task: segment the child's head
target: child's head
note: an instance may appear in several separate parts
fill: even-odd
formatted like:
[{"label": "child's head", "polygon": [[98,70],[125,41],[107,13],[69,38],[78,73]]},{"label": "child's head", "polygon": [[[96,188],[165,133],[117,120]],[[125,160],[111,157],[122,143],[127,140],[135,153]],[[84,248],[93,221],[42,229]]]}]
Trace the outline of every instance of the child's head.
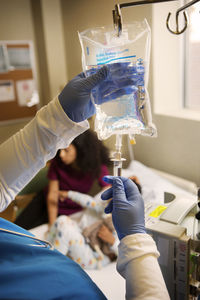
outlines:
[{"label": "child's head", "polygon": [[102,163],[103,164],[109,166],[111,163],[109,157],[109,151],[107,147],[105,147],[102,141],[98,140],[97,135],[93,131],[89,129],[74,139],[70,145],[65,149],[59,150],[57,155],[57,159],[61,160],[64,164],[69,165],[79,170],[84,173],[90,173],[97,177],[100,173]]}]

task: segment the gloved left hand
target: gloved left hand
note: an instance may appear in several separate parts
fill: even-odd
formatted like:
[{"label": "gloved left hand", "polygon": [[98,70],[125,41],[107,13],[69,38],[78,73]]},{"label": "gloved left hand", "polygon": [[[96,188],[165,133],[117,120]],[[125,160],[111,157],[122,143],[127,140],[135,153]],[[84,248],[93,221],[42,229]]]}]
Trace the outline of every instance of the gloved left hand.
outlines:
[{"label": "gloved left hand", "polygon": [[86,78],[83,72],[70,81],[64,88],[58,97],[60,103],[63,109],[70,119],[75,122],[80,122],[85,120],[92,116],[95,112],[95,107],[91,100],[91,90],[106,78],[108,74],[108,70],[107,66],[104,66],[94,74]]},{"label": "gloved left hand", "polygon": [[[135,67],[129,62],[121,63],[117,62],[117,63],[106,64],[109,71],[106,79],[97,85],[96,87],[92,89],[92,93],[95,103],[99,105],[105,102],[121,97],[125,95],[136,93],[138,90],[138,76]],[[97,68],[92,68],[86,72],[88,74],[94,74],[97,72]]]},{"label": "gloved left hand", "polygon": [[112,198],[108,205],[105,209],[105,213],[112,213],[113,224],[117,232],[118,236],[120,240],[127,235],[138,233],[146,233],[144,215],[144,202],[140,193],[136,185],[129,179],[122,177],[106,176],[103,178],[105,182],[112,184],[112,188],[109,189],[103,192],[101,196],[102,200],[107,200]]}]

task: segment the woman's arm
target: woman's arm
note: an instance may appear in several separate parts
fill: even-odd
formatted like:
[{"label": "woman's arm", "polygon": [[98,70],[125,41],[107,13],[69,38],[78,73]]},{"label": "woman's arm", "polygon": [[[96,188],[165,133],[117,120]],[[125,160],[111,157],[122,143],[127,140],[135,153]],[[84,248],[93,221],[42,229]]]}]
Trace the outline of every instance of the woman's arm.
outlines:
[{"label": "woman's arm", "polygon": [[58,213],[58,209],[59,191],[59,184],[58,180],[50,180],[49,183],[49,188],[47,198],[48,217],[49,226],[51,226],[55,221],[57,217]]}]

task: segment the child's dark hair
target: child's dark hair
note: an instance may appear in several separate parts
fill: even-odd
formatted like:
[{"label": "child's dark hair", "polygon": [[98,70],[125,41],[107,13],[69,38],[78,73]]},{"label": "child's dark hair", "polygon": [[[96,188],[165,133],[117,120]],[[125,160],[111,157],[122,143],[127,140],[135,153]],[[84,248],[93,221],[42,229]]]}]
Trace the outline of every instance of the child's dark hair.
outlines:
[{"label": "child's dark hair", "polygon": [[[112,165],[109,156],[109,150],[103,143],[103,142],[98,139],[96,133],[90,129],[81,134],[72,141],[72,143],[75,147],[77,152],[76,163],[76,164],[83,174],[84,173],[90,173],[92,176],[97,177],[100,175],[101,169],[102,164],[108,166]],[[57,159],[59,159],[59,155],[57,155]]]}]

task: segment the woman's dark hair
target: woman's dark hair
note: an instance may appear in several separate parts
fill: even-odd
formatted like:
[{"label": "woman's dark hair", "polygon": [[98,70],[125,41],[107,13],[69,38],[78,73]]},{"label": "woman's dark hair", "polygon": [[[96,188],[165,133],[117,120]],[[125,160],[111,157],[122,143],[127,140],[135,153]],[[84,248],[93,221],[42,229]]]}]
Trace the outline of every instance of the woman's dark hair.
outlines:
[{"label": "woman's dark hair", "polygon": [[[109,156],[109,150],[103,143],[103,142],[98,139],[96,133],[90,129],[81,134],[72,141],[72,143],[75,147],[77,152],[76,164],[81,171],[81,172],[85,173],[89,173],[94,176],[97,177],[100,175],[101,169],[102,164],[108,166],[112,165]],[[59,158],[58,154],[56,158]]]}]

